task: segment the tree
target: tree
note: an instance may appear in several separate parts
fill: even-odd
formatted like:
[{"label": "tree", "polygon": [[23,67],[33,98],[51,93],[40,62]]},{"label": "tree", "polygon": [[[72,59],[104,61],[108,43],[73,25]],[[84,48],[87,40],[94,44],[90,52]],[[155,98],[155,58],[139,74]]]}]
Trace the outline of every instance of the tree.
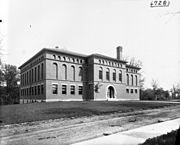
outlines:
[{"label": "tree", "polygon": [[2,91],[4,92],[2,93],[3,92],[0,93],[1,95],[1,103],[2,105],[2,100],[5,104],[9,104],[18,103],[19,101],[19,95],[20,97],[19,91],[19,87],[18,82],[20,79],[20,74],[16,66],[11,65],[7,64],[5,64],[3,70],[3,72],[1,68],[0,75],[1,82],[2,81],[6,82],[6,86],[1,86],[1,91]]},{"label": "tree", "polygon": [[176,84],[178,85],[173,85],[173,86],[170,91],[171,91],[172,95],[172,99],[180,99],[180,84]]}]

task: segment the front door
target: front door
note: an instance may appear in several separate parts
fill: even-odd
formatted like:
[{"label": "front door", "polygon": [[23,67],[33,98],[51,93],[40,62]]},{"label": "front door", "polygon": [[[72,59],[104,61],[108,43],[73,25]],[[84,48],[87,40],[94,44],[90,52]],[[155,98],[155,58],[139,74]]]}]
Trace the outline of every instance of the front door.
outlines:
[{"label": "front door", "polygon": [[114,89],[111,85],[109,88],[108,86],[107,97],[110,99],[114,99],[115,98]]}]

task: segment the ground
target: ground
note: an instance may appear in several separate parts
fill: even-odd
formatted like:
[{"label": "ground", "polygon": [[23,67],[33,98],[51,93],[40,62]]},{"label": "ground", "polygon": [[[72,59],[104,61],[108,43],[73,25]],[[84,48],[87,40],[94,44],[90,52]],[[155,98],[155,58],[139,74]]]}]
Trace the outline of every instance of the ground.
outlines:
[{"label": "ground", "polygon": [[130,101],[123,101],[119,102],[65,102],[47,103],[27,104],[17,105],[1,106],[0,108],[1,114],[0,118],[1,122],[1,129],[0,138],[2,138],[2,144],[68,144],[73,143],[92,138],[104,135],[106,135],[130,129],[149,124],[160,122],[167,120],[178,118],[180,117],[180,104],[176,103],[160,102],[152,102]]}]

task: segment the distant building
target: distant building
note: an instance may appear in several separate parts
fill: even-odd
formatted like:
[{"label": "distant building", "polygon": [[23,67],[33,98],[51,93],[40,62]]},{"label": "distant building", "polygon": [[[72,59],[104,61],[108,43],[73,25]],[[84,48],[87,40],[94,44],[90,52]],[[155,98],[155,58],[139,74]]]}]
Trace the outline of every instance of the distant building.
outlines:
[{"label": "distant building", "polygon": [[129,65],[128,66],[127,61],[122,60],[122,47],[117,47],[117,58],[108,57],[100,54],[84,55],[64,50],[58,49],[51,49],[45,48],[40,51],[30,59],[20,66],[19,68],[21,71],[21,80],[20,95],[21,103],[25,103],[37,101],[39,102],[43,101],[47,102],[52,101],[79,100],[139,100],[139,72],[140,68],[135,66]]}]

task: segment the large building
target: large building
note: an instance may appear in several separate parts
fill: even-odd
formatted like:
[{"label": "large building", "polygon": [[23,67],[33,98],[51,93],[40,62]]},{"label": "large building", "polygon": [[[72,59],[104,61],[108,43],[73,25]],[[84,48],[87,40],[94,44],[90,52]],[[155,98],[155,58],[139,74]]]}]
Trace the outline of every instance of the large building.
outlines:
[{"label": "large building", "polygon": [[44,48],[23,64],[19,68],[21,71],[20,103],[39,102],[59,101],[74,100],[139,100],[139,72],[140,68],[136,66],[129,65],[127,61],[122,60],[122,47],[117,47],[117,58],[110,57],[99,54],[85,55],[64,50],[56,48],[54,49]]}]

